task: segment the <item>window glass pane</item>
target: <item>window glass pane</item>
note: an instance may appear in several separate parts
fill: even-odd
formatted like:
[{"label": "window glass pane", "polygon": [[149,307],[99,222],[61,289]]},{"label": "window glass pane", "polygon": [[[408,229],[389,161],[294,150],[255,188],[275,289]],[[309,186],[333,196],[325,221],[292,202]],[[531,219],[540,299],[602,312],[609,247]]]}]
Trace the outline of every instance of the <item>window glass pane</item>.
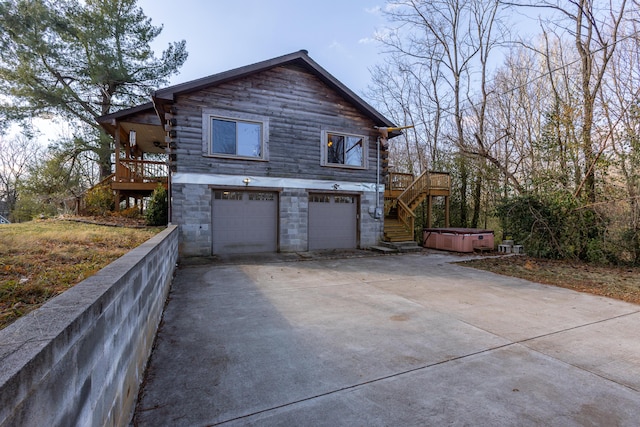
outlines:
[{"label": "window glass pane", "polygon": [[236,154],[236,122],[217,119],[212,119],[212,153],[221,154]]},{"label": "window glass pane", "polygon": [[327,133],[326,148],[326,160],[327,164],[335,164],[364,167],[364,138],[360,136],[353,136]]},{"label": "window glass pane", "polygon": [[351,136],[347,136],[346,139],[345,162],[344,163],[348,165],[361,166],[363,165],[363,139],[359,137]]},{"label": "window glass pane", "polygon": [[241,156],[256,157],[261,157],[261,125],[257,123],[237,122],[237,155]]},{"label": "window glass pane", "polygon": [[252,201],[274,201],[275,199],[275,195],[274,193],[266,192],[258,192],[252,193],[254,192],[250,193],[249,194],[249,200]]},{"label": "window glass pane", "polygon": [[243,193],[241,192],[229,191],[215,191],[214,194],[214,199],[219,200],[242,200],[243,198]]},{"label": "window glass pane", "polygon": [[330,197],[327,195],[320,195],[314,194],[316,195],[310,195],[309,198],[309,202],[316,203],[329,203],[330,201]]},{"label": "window glass pane", "polygon": [[354,197],[350,196],[335,196],[334,202],[336,203],[351,204],[355,202]]},{"label": "window glass pane", "polygon": [[344,164],[344,144],[345,140],[344,136],[332,134],[327,134],[327,162],[330,163],[340,164]]}]

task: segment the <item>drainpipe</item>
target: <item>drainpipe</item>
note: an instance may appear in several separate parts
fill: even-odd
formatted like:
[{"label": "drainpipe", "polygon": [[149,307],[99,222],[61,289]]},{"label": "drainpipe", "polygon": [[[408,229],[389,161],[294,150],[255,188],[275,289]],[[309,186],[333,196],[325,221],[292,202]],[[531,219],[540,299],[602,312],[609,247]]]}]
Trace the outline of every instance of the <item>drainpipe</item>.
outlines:
[{"label": "drainpipe", "polygon": [[378,217],[382,215],[379,214],[380,206],[379,196],[380,194],[379,190],[380,176],[380,135],[377,138],[377,148],[376,171],[376,201],[374,217],[377,219],[381,219]]}]

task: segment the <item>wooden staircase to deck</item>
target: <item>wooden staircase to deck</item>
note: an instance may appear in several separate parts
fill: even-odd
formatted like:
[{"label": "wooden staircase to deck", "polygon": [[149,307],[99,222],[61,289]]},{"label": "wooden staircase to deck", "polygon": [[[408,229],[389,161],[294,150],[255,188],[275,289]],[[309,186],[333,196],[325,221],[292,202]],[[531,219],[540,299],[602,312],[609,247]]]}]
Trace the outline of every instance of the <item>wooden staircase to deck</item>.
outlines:
[{"label": "wooden staircase to deck", "polygon": [[385,193],[384,242],[401,242],[414,241],[415,217],[415,210],[423,201],[428,200],[427,209],[427,226],[431,228],[431,201],[434,196],[445,196],[445,226],[449,225],[449,212],[450,178],[448,173],[426,171],[416,178],[411,174],[405,174],[393,173],[388,176]]}]

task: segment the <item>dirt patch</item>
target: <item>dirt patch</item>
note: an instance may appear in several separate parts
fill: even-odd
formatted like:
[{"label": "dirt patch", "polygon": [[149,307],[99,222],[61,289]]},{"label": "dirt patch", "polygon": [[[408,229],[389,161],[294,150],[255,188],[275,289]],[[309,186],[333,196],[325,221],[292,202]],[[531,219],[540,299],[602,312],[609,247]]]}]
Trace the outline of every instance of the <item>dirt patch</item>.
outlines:
[{"label": "dirt patch", "polygon": [[540,259],[524,256],[507,256],[505,257],[493,257],[461,262],[461,265],[480,269],[500,274],[524,279],[540,283],[562,287],[574,290],[617,299],[633,303],[640,304],[640,268],[629,268],[598,266],[578,262]]}]

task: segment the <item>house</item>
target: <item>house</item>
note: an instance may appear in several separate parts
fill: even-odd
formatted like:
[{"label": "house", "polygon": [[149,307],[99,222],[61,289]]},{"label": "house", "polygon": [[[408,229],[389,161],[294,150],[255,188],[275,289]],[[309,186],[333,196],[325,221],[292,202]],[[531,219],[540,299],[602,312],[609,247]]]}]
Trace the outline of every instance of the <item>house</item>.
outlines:
[{"label": "house", "polygon": [[[152,102],[100,117],[97,121],[116,139],[116,171],[109,181],[119,201],[146,197],[159,183],[168,187],[170,196],[170,222],[181,227],[181,254],[203,256],[212,254],[356,248],[368,248],[382,240],[384,228],[383,214],[384,198],[380,173],[388,137],[397,136],[398,132],[386,132],[394,125],[310,58],[306,51],[299,51],[273,59],[158,90],[152,96]],[[169,154],[166,162],[153,157],[162,153]]]}]

